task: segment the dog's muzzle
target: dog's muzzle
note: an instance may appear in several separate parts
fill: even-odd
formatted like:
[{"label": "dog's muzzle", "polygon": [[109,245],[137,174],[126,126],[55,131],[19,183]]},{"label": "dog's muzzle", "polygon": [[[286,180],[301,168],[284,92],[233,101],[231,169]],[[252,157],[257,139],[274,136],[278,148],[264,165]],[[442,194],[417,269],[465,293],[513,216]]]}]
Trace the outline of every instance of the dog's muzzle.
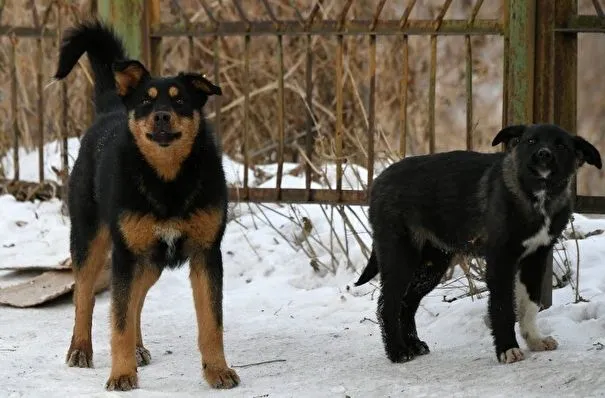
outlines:
[{"label": "dog's muzzle", "polygon": [[533,154],[532,159],[533,157],[533,162],[542,165],[549,165],[551,162],[553,158],[552,152],[549,149],[545,148],[541,148]]},{"label": "dog's muzzle", "polygon": [[181,132],[173,132],[171,126],[171,113],[163,111],[159,111],[154,114],[154,128],[152,132],[147,134],[148,138],[163,147],[167,147],[174,141],[181,137]]}]

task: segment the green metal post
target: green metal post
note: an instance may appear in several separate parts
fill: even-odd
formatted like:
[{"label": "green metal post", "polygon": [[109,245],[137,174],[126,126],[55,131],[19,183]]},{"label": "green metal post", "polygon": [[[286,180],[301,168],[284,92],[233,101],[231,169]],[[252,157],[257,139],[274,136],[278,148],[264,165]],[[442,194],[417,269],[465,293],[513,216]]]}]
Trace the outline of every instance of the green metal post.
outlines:
[{"label": "green metal post", "polygon": [[149,50],[148,37],[145,33],[147,29],[146,24],[145,12],[146,0],[98,0],[97,6],[100,18],[110,23],[114,27],[116,31],[123,39],[127,53],[130,58],[141,60],[144,64],[148,64],[149,56]]}]

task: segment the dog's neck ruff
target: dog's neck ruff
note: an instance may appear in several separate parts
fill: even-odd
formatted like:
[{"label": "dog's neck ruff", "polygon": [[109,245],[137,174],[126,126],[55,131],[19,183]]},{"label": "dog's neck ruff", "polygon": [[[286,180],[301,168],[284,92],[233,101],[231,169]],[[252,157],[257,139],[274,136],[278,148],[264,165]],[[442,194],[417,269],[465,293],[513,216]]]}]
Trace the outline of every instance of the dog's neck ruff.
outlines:
[{"label": "dog's neck ruff", "polygon": [[525,249],[521,257],[522,259],[534,252],[540,247],[549,245],[552,241],[552,237],[550,234],[550,230],[551,220],[546,209],[547,191],[545,190],[535,191],[533,194],[536,200],[534,203],[534,208],[543,218],[543,222],[539,230],[533,235],[523,241],[522,245]]}]

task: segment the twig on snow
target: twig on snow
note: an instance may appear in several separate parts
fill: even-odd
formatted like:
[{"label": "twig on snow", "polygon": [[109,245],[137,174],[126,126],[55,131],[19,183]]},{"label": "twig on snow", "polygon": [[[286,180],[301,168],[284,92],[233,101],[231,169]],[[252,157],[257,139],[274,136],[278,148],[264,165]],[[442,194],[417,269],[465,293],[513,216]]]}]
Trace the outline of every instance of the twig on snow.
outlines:
[{"label": "twig on snow", "polygon": [[282,362],[286,362],[286,360],[284,359],[274,359],[276,360],[271,360],[253,363],[248,364],[236,365],[232,365],[233,368],[244,368],[261,365],[273,363]]}]

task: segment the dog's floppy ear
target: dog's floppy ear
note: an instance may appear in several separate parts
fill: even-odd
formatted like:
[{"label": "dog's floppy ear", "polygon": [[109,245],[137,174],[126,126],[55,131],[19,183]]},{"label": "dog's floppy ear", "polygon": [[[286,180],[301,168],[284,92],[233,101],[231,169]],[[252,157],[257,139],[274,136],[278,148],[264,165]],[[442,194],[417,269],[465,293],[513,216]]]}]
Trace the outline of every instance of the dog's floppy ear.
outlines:
[{"label": "dog's floppy ear", "polygon": [[592,165],[600,169],[602,168],[602,162],[600,154],[598,150],[591,144],[580,136],[575,136],[573,139],[577,158],[579,166],[582,166],[584,162]]},{"label": "dog's floppy ear", "polygon": [[492,142],[492,146],[495,146],[503,142],[506,148],[512,148],[518,143],[521,136],[524,132],[526,128],[526,125],[511,125],[501,129],[498,133],[494,138]]},{"label": "dog's floppy ear", "polygon": [[126,60],[114,62],[112,66],[116,82],[117,91],[120,96],[126,96],[132,89],[136,88],[143,79],[149,76],[149,73],[142,63],[136,60]]},{"label": "dog's floppy ear", "polygon": [[202,106],[205,104],[209,96],[214,95],[222,95],[222,90],[219,86],[215,85],[207,79],[204,75],[200,74],[190,73],[185,73],[181,72],[178,76],[184,83],[198,95]]}]

